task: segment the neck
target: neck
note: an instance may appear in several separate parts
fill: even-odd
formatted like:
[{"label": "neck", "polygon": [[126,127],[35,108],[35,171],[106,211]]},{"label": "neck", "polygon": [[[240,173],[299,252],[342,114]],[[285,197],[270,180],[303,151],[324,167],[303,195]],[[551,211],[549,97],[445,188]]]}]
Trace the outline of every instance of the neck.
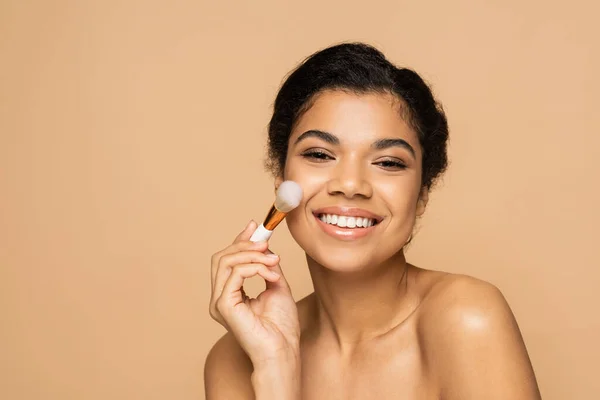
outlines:
[{"label": "neck", "polygon": [[369,268],[359,272],[340,272],[325,268],[312,259],[308,258],[308,264],[315,291],[318,322],[318,327],[320,334],[333,336],[337,341],[340,347],[352,346],[385,334],[401,323],[411,313],[406,311],[409,305],[407,286],[410,265],[406,262],[403,252],[401,251],[392,258],[376,268]]}]

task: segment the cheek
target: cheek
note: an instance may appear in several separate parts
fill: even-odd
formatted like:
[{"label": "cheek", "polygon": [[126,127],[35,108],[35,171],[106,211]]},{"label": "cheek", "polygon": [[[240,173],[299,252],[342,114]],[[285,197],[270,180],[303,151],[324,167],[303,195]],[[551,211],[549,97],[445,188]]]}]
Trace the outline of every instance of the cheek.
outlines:
[{"label": "cheek", "polygon": [[302,187],[304,195],[303,202],[312,197],[321,190],[322,190],[328,179],[328,174],[326,169],[322,169],[311,167],[301,162],[296,158],[289,158],[285,166],[284,175],[284,179],[294,181]]},{"label": "cheek", "polygon": [[286,223],[292,237],[298,241],[297,237],[299,230],[304,224],[301,223],[301,221],[304,217],[301,210],[305,209],[304,208],[304,204],[300,204],[300,206],[291,212],[286,216]]},{"label": "cheek", "polygon": [[312,253],[312,250],[315,245],[313,238],[315,237],[310,231],[311,224],[309,218],[314,218],[306,210],[306,204],[304,199],[303,202],[286,216],[286,224],[289,232],[293,239],[305,252]]},{"label": "cheek", "polygon": [[419,190],[412,180],[404,180],[400,179],[380,185],[379,190],[380,196],[387,205],[391,212],[396,217],[404,215],[410,217],[411,215],[416,213],[417,202],[419,194]]}]

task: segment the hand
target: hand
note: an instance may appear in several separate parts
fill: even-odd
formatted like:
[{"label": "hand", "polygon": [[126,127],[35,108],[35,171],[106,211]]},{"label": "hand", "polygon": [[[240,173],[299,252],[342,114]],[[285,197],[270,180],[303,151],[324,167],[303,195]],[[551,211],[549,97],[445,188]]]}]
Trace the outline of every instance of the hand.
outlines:
[{"label": "hand", "polygon": [[[297,308],[289,286],[279,266],[279,257],[270,252],[266,242],[252,243],[249,239],[258,226],[252,220],[245,229],[237,236],[232,245],[213,255],[211,262],[212,292],[210,303],[210,315],[234,335],[253,363],[255,367],[292,355],[299,356],[300,331]],[[267,287],[255,300],[245,295],[243,287],[244,280],[259,274],[265,281]]]}]

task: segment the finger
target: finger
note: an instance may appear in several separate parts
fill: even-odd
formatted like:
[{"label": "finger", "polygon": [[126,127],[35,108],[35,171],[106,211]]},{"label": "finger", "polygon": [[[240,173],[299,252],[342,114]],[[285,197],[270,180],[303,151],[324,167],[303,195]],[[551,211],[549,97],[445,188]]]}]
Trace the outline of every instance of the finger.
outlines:
[{"label": "finger", "polygon": [[273,267],[268,267],[263,264],[257,263],[249,263],[245,264],[241,264],[235,265],[231,267],[222,269],[221,273],[219,273],[215,281],[213,292],[213,299],[219,299],[222,295],[224,293],[224,289],[234,270],[250,265],[263,271],[267,271],[272,270]]},{"label": "finger", "polygon": [[[268,246],[266,242],[258,242],[242,241],[229,246],[224,250],[213,255],[211,262],[211,281],[214,289],[215,280],[218,275],[218,271],[223,259],[230,255],[242,252],[249,251],[254,251],[263,254],[267,247]],[[248,263],[254,261],[240,261],[239,263]],[[229,265],[234,265],[235,263],[229,263]]]},{"label": "finger", "polygon": [[241,290],[243,286],[244,280],[252,277],[258,275],[269,282],[275,282],[280,279],[280,275],[261,264],[246,264],[236,266],[227,280],[223,288],[219,301],[222,301],[228,310],[243,302],[243,296]]},{"label": "finger", "polygon": [[268,246],[266,241],[262,241],[254,242],[247,240],[240,240],[230,245],[218,252],[213,255],[213,259],[218,259],[226,255],[237,252],[247,250],[256,250],[264,253]]},{"label": "finger", "polygon": [[211,266],[215,266],[218,265],[220,258],[225,255],[233,252],[240,251],[246,248],[254,248],[251,246],[262,248],[266,244],[262,242],[250,242],[250,238],[257,227],[256,221],[250,220],[244,229],[237,235],[232,244],[223,250],[214,254],[211,259]]},{"label": "finger", "polygon": [[256,222],[252,220],[246,225],[246,226],[243,231],[238,234],[232,243],[236,243],[242,241],[249,241],[253,233],[257,228],[258,226]]},{"label": "finger", "polygon": [[256,251],[244,251],[223,256],[214,272],[213,285],[213,290],[217,287],[223,287],[230,274],[232,269],[237,265],[244,264],[263,264],[270,268],[274,267],[279,262],[279,258],[277,256],[269,255]]},{"label": "finger", "polygon": [[268,266],[275,266],[279,261],[279,256],[272,254],[266,254],[262,252],[256,251],[242,251],[235,253],[226,255],[221,258],[219,265],[219,271],[229,268],[233,267],[240,264],[248,264],[255,263],[264,264]]},{"label": "finger", "polygon": [[263,264],[269,267],[273,267],[278,263],[279,259],[277,256],[264,254],[263,252],[255,251],[242,251],[235,253],[226,255],[221,258],[216,272],[215,282],[225,279],[229,276],[231,268],[232,268],[240,264],[247,264],[256,263]]},{"label": "finger", "polygon": [[[267,281],[266,284],[267,289],[274,288],[282,288],[287,290],[291,292],[291,289],[279,262],[277,262],[274,266],[269,269],[273,271],[280,275],[282,278],[274,282]],[[268,249],[267,248],[265,254],[272,257],[276,256],[278,260],[280,258]]]}]

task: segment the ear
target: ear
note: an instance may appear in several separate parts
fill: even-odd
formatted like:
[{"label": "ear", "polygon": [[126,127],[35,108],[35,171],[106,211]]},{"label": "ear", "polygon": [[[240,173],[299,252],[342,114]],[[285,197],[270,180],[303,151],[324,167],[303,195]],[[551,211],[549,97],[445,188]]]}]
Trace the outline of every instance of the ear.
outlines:
[{"label": "ear", "polygon": [[429,191],[427,187],[423,186],[419,195],[419,198],[417,204],[416,213],[417,217],[419,217],[423,215],[425,211],[429,198]]},{"label": "ear", "polygon": [[276,195],[277,191],[277,190],[283,181],[283,177],[281,176],[277,176],[274,181],[274,189]]}]

